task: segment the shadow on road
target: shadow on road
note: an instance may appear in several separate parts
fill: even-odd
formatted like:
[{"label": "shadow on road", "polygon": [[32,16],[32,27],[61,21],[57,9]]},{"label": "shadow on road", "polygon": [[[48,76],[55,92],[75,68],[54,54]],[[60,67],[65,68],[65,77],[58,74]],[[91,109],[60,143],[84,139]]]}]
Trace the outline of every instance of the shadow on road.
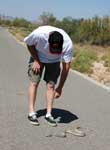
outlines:
[{"label": "shadow on road", "polygon": [[[59,118],[59,121],[57,122],[62,123],[69,123],[75,120],[79,119],[78,116],[77,116],[69,111],[62,109],[57,108],[53,108],[52,115],[55,119]],[[46,112],[46,109],[41,109],[37,111],[38,117],[38,118],[44,116],[45,116]]]}]

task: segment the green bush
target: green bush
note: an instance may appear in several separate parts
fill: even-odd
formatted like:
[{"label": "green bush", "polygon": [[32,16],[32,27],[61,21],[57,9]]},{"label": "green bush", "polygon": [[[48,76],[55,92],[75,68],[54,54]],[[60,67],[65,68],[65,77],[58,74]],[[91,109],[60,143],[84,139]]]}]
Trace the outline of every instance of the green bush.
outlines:
[{"label": "green bush", "polygon": [[85,73],[91,73],[92,69],[91,71],[91,68],[93,61],[97,60],[97,53],[93,51],[89,50],[81,50],[76,52],[75,51],[75,56],[72,63],[72,69],[74,69],[80,72]]}]

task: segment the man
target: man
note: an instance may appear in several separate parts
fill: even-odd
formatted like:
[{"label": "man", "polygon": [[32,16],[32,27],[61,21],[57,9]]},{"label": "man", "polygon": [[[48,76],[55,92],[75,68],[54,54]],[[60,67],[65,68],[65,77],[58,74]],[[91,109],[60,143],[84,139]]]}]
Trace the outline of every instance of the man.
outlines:
[{"label": "man", "polygon": [[[58,98],[61,96],[63,87],[69,71],[72,58],[72,42],[70,38],[67,33],[63,30],[52,26],[43,26],[39,27],[26,37],[24,40],[31,55],[31,57],[29,63],[28,75],[30,80],[29,88],[28,92],[29,104],[29,111],[28,118],[31,123],[35,125],[39,125],[39,124],[35,110],[35,103],[38,86],[40,81],[43,69],[45,68],[44,77],[45,78],[43,78],[46,83],[47,90],[46,91],[46,103],[47,111],[45,117],[46,121],[52,126],[56,126],[57,124],[53,117],[52,116],[52,112],[53,102],[54,98]],[[55,85],[59,76],[60,76],[59,84],[58,85],[55,90]],[[60,68],[60,63],[62,63],[62,71]],[[61,71],[61,76],[60,74]]]}]

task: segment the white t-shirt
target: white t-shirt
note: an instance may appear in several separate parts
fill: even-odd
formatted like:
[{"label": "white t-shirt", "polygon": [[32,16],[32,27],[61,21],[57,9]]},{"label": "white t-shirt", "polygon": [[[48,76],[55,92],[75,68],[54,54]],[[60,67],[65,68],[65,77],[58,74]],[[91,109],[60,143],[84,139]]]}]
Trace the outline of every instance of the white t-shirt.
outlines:
[{"label": "white t-shirt", "polygon": [[[51,26],[41,26],[36,29],[24,39],[24,41],[27,45],[32,46],[30,45],[34,45],[37,51],[38,56],[40,61],[44,63],[52,63],[61,61],[66,62],[71,62],[72,58],[72,53],[73,45],[71,40],[69,36],[64,30]],[[64,40],[62,53],[59,55],[50,53],[49,48],[48,37],[49,39],[49,33],[53,31],[57,31],[60,32],[63,36],[63,38]]]}]

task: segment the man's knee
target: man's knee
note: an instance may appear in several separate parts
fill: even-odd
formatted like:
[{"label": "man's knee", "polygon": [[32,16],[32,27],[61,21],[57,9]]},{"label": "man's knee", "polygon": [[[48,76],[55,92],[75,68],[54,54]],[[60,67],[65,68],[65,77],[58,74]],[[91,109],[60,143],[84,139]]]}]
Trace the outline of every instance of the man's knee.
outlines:
[{"label": "man's knee", "polygon": [[37,88],[39,84],[40,83],[31,82],[31,80],[29,86],[32,88]]},{"label": "man's knee", "polygon": [[55,84],[53,81],[49,81],[47,84],[47,89],[50,90],[54,90]]}]

